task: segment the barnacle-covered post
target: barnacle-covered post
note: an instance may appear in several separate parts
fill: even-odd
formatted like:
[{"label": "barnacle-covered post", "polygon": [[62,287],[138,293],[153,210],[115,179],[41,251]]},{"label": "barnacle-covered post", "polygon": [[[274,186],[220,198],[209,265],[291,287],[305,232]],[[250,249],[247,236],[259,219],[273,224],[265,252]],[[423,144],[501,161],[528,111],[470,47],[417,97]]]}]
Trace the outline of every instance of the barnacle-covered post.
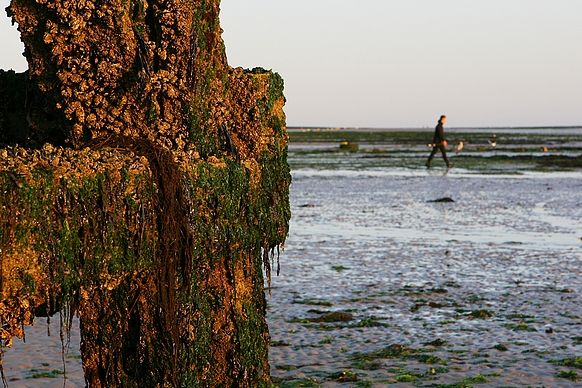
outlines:
[{"label": "barnacle-covered post", "polygon": [[283,82],[278,75],[259,68],[249,71],[228,67],[219,22],[219,0],[12,0],[8,13],[18,25],[30,69],[25,74],[0,71],[0,341],[6,346],[34,317],[61,312],[68,319],[77,312],[81,322],[81,349],[86,380],[91,387],[140,386],[253,386],[269,384],[268,348],[263,271],[269,279],[272,256],[285,241],[290,216],[288,194],[290,175],[286,160],[287,134],[285,128]]}]

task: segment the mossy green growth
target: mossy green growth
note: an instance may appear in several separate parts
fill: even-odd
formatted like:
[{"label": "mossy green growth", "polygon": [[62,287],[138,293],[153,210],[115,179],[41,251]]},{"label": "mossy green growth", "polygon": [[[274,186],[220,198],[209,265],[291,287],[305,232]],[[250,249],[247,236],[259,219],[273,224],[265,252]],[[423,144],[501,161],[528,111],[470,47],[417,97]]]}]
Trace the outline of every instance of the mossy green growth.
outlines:
[{"label": "mossy green growth", "polygon": [[371,352],[365,353],[357,353],[352,356],[352,359],[359,362],[366,361],[371,361],[381,359],[401,359],[405,360],[409,359],[413,359],[424,364],[439,364],[446,365],[447,361],[430,353],[431,349],[417,349],[398,344],[393,344],[388,347]]},{"label": "mossy green growth", "polygon": [[390,325],[386,323],[384,323],[379,320],[382,318],[371,316],[365,318],[361,320],[357,323],[351,326],[352,327],[360,328],[377,327],[390,327]]},{"label": "mossy green growth", "polygon": [[219,141],[218,137],[213,135],[205,129],[204,124],[209,118],[209,111],[207,110],[200,112],[193,108],[189,108],[189,131],[190,141],[195,145],[201,157],[206,158],[209,156],[217,154],[219,149]]},{"label": "mossy green growth", "polygon": [[248,303],[243,307],[247,317],[238,316],[236,320],[237,328],[237,337],[240,344],[241,360],[244,369],[252,371],[252,374],[261,375],[262,369],[266,367],[263,362],[268,359],[268,346],[266,346],[266,340],[263,335],[267,330],[264,314],[260,310],[262,306]]},{"label": "mossy green growth", "polygon": [[525,322],[521,322],[517,323],[508,323],[503,325],[508,329],[516,331],[520,331],[533,332],[537,331],[536,329]]},{"label": "mossy green growth", "polygon": [[[138,223],[143,222],[144,212],[148,210],[143,206],[131,205],[122,191],[134,178],[126,175],[117,186],[105,183],[109,179],[105,173],[81,179],[73,178],[56,179],[51,171],[41,169],[33,170],[31,183],[23,180],[16,185],[8,178],[6,173],[1,174],[0,184],[6,193],[16,193],[16,195],[8,194],[3,197],[7,202],[2,201],[2,205],[18,209],[21,215],[14,234],[17,243],[30,243],[36,252],[48,252],[54,260],[45,264],[50,266],[44,269],[61,285],[61,293],[67,294],[79,288],[81,280],[80,273],[98,274],[105,273],[113,274],[134,269],[147,267],[151,262],[152,240],[143,235],[141,240],[133,240],[129,238]],[[151,203],[153,189],[144,187],[145,179],[138,186],[141,190],[133,195],[138,195],[140,203]],[[26,276],[21,280],[33,291],[34,280]],[[10,226],[6,225],[1,230],[8,230]]]},{"label": "mossy green growth", "polygon": [[[238,359],[233,361],[241,375],[260,375],[265,372],[268,349],[267,325],[265,319],[266,303],[263,291],[264,283],[262,265],[268,265],[268,250],[278,246],[285,239],[288,226],[289,207],[287,190],[282,190],[276,185],[288,185],[286,178],[290,179],[284,157],[266,158],[261,159],[262,179],[260,186],[250,185],[250,171],[234,160],[225,159],[225,166],[218,166],[208,163],[196,163],[189,173],[188,190],[192,208],[198,210],[190,214],[190,222],[196,236],[193,252],[193,263],[207,263],[211,266],[217,265],[227,257],[230,276],[234,276],[237,266],[242,266],[246,273],[253,276],[252,300],[242,304],[242,311],[233,310]],[[194,344],[186,351],[187,363],[197,365],[197,371],[185,372],[181,378],[184,386],[199,385],[203,371],[211,360],[210,349],[215,335],[212,331],[212,315],[224,308],[224,296],[212,289],[193,287],[191,296],[182,294],[181,298],[187,306],[193,302],[201,312]],[[193,284],[204,284],[204,274],[195,271]],[[250,265],[245,261],[248,254],[252,259]]]},{"label": "mossy green growth", "polygon": [[582,376],[580,376],[577,372],[572,370],[567,370],[569,371],[561,371],[556,374],[556,377],[567,379],[576,382],[582,380]]},{"label": "mossy green growth", "polygon": [[419,377],[415,376],[417,375],[407,374],[397,375],[396,380],[399,382],[413,382],[417,380],[418,380]]},{"label": "mossy green growth", "polygon": [[284,81],[282,77],[277,73],[272,73],[270,80],[268,89],[267,94],[267,107],[269,111],[273,109],[275,102],[282,96],[284,87]]},{"label": "mossy green growth", "polygon": [[274,385],[277,387],[280,388],[318,388],[322,385],[315,380],[309,379],[299,379],[301,380],[282,381],[278,384]]},{"label": "mossy green growth", "polygon": [[567,358],[556,360],[551,360],[552,363],[563,366],[576,368],[578,369],[582,369],[582,356],[579,356],[575,357]]},{"label": "mossy green growth", "polygon": [[60,370],[54,369],[53,370],[40,372],[41,371],[36,371],[29,377],[27,378],[31,379],[50,378],[62,378],[64,372]]},{"label": "mossy green growth", "polygon": [[377,359],[400,358],[405,358],[414,353],[414,349],[408,347],[403,345],[393,344],[387,347],[376,351],[365,353],[358,353],[354,355],[354,359],[359,360],[372,360]]},{"label": "mossy green growth", "polygon": [[333,303],[325,300],[313,299],[303,299],[299,300],[295,300],[291,303],[298,304],[300,304],[316,306],[320,306],[329,307],[333,306]]},{"label": "mossy green growth", "polygon": [[434,387],[441,388],[469,388],[476,384],[484,384],[490,381],[488,379],[485,375],[479,374],[478,375],[466,378],[459,382],[451,384],[440,384],[434,385]]}]

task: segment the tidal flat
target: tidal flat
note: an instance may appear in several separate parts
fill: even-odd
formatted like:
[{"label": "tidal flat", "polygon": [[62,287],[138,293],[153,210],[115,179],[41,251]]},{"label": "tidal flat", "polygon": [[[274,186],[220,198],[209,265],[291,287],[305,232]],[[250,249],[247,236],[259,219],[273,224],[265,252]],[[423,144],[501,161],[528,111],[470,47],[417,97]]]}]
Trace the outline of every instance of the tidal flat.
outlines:
[{"label": "tidal flat", "polygon": [[[582,129],[562,131],[540,130],[512,130],[507,133],[496,132],[497,146],[489,146],[493,130],[451,132],[448,137],[467,141],[460,154],[450,153],[454,168],[447,170],[438,155],[430,171],[424,165],[433,131],[328,131],[292,132],[288,155],[293,173],[291,196],[293,218],[286,250],[281,259],[281,276],[273,280],[268,315],[271,337],[271,375],[280,387],[376,387],[397,385],[447,387],[490,386],[539,386],[566,387],[580,384],[582,373],[582,194]],[[358,152],[341,151],[338,144],[342,141],[357,143]],[[441,198],[453,199],[447,202],[431,202]]]},{"label": "tidal flat", "polygon": [[[271,374],[276,387],[368,387],[401,386],[464,387],[578,386],[582,378],[582,128],[551,129],[450,130],[451,149],[457,139],[467,141],[461,153],[450,152],[454,168],[447,170],[438,154],[430,171],[424,165],[430,151],[426,144],[432,140],[432,128],[421,131],[290,131],[289,159],[293,177],[291,190],[292,220],[285,251],[281,255],[281,272],[267,292]],[[4,369],[9,387],[63,386],[63,360],[57,315],[48,326],[44,317],[27,330],[27,342],[18,341],[4,354]],[[64,355],[67,387],[84,387],[80,358],[78,320],[74,320],[70,348]],[[357,153],[339,149],[341,140],[358,144]],[[493,149],[488,142],[495,132],[498,143]],[[453,202],[431,202],[446,197]]]}]

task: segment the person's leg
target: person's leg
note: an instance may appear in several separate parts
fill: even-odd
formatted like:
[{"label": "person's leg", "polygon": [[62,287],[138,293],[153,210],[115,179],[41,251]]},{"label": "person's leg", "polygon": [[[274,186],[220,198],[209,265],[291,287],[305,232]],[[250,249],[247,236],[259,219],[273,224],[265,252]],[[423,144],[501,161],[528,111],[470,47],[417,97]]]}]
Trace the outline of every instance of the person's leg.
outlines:
[{"label": "person's leg", "polygon": [[444,145],[440,145],[439,147],[442,154],[444,160],[448,168],[449,166],[450,168],[450,163],[446,153],[446,147],[445,149]]},{"label": "person's leg", "polygon": [[438,150],[438,147],[436,146],[434,146],[430,155],[426,163],[426,166],[429,167],[431,166],[432,159],[433,159]]}]

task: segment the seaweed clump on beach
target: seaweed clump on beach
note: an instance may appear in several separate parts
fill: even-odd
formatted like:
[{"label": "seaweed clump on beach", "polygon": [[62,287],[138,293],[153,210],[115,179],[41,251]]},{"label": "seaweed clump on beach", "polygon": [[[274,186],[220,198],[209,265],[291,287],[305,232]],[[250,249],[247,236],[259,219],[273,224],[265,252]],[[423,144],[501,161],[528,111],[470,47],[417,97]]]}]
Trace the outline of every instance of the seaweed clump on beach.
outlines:
[{"label": "seaweed clump on beach", "polygon": [[288,193],[290,181],[282,78],[277,74],[258,68],[249,71],[228,66],[221,34],[218,0],[122,1],[13,0],[7,10],[21,33],[30,70],[23,74],[0,71],[0,299],[0,345],[9,346],[13,337],[23,337],[23,326],[31,324],[35,316],[60,315],[66,333],[75,314],[80,315],[82,360],[87,384],[92,387],[139,386],[253,386],[269,384],[268,343],[263,271],[269,284],[272,261],[287,237],[290,214]]}]

